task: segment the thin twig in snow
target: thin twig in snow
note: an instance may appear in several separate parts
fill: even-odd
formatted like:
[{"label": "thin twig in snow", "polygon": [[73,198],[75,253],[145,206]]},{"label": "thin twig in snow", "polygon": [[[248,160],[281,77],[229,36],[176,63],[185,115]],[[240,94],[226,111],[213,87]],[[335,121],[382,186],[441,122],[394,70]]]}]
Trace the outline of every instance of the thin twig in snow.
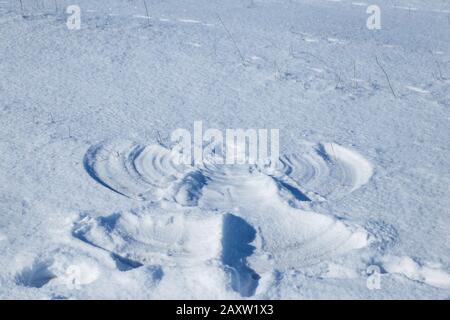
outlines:
[{"label": "thin twig in snow", "polygon": [[21,8],[21,13],[23,17],[24,15],[24,9],[22,0],[19,0]]},{"label": "thin twig in snow", "polygon": [[50,124],[54,124],[55,122],[52,112],[51,114],[51,111],[49,115],[50,119]]},{"label": "thin twig in snow", "polygon": [[344,88],[339,86],[341,82],[341,77],[340,73],[338,74],[337,75],[337,82],[335,86],[335,89],[341,89]]},{"label": "thin twig in snow", "polygon": [[229,37],[233,43],[235,47],[236,51],[237,51],[244,66],[247,65],[247,64],[237,44],[232,35],[225,25],[219,14],[217,14],[217,16],[219,20]]},{"label": "thin twig in snow", "polygon": [[435,62],[437,66],[439,73],[439,80],[443,81],[442,80],[444,79],[442,74],[439,62],[436,60],[435,61]]},{"label": "thin twig in snow", "polygon": [[382,67],[378,60],[377,56],[375,56],[376,62],[379,67],[380,67],[384,74],[386,78],[389,85],[391,91],[394,97],[396,98],[396,95],[393,89],[388,75],[384,68]]},{"label": "thin twig in snow", "polygon": [[164,143],[163,139],[159,130],[157,132],[157,140],[158,144],[166,148],[167,148],[166,144]]},{"label": "thin twig in snow", "polygon": [[148,26],[151,27],[150,18],[147,5],[146,0],[143,0],[143,1],[145,8],[148,21]]},{"label": "thin twig in snow", "polygon": [[277,61],[274,61],[275,74],[275,78],[277,79],[281,79],[281,71],[277,63]]}]

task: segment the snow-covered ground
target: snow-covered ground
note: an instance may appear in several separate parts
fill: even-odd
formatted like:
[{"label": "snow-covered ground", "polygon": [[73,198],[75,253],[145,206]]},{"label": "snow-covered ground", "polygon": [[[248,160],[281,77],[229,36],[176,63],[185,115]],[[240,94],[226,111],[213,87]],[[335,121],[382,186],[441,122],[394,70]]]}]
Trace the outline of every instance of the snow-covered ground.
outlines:
[{"label": "snow-covered ground", "polygon": [[[325,298],[394,298],[449,299],[450,287],[450,1],[380,0],[374,3],[345,0],[122,0],[22,0],[0,1],[0,299],[117,298],[121,299],[208,298],[296,299]],[[257,165],[179,164],[173,159],[171,133],[180,127],[192,131],[195,121],[202,121],[205,129],[251,128],[280,130],[280,157],[275,162]],[[67,29],[65,8],[71,4],[81,7],[81,30]],[[381,8],[381,30],[368,30],[366,8],[373,3]]]}]

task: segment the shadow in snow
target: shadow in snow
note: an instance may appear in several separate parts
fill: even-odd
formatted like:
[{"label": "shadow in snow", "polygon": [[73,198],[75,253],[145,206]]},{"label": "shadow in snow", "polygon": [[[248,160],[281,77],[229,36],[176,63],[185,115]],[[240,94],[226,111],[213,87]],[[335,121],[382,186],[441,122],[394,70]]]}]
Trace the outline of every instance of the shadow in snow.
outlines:
[{"label": "shadow in snow", "polygon": [[253,254],[255,248],[250,243],[255,239],[256,231],[251,225],[241,218],[228,213],[224,218],[222,245],[223,246],[222,259],[223,264],[228,267],[231,277],[231,283],[233,290],[240,293],[244,297],[250,297],[255,293],[260,277],[258,274],[247,265],[246,258]]}]

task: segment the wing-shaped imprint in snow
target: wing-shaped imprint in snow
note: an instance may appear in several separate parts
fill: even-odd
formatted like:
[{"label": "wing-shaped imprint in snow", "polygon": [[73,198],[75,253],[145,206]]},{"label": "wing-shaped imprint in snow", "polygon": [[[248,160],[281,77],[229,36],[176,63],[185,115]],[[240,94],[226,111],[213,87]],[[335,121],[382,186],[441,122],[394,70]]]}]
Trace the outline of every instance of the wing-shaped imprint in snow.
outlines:
[{"label": "wing-shaped imprint in snow", "polygon": [[306,144],[306,149],[299,153],[283,156],[280,160],[283,165],[283,172],[297,184],[302,186],[305,191],[315,200],[336,199],[353,192],[361,187],[368,182],[373,174],[373,166],[365,158],[355,151],[346,148],[335,143],[324,143],[320,144]]},{"label": "wing-shaped imprint in snow", "polygon": [[298,153],[282,156],[278,163],[272,164],[269,168],[245,165],[219,165],[208,163],[196,167],[187,165],[178,164],[175,153],[159,145],[150,145],[145,147],[129,141],[101,143],[93,146],[85,154],[84,165],[86,170],[92,178],[104,186],[120,194],[134,199],[147,200],[173,199],[183,205],[196,205],[202,189],[210,179],[231,186],[239,184],[245,179],[255,178],[250,172],[257,171],[273,178],[279,186],[280,193],[290,195],[299,201],[334,199],[341,197],[358,189],[369,181],[373,173],[373,167],[365,158],[355,151],[346,148],[335,143],[327,143],[317,144],[305,143],[305,149]]},{"label": "wing-shaped imprint in snow", "polygon": [[72,232],[73,236],[90,245],[110,253],[112,258],[121,266],[126,265],[138,267],[144,265],[153,265],[163,263],[179,263],[184,266],[191,265],[202,262],[220,255],[220,246],[222,219],[221,215],[212,215],[206,216],[193,212],[189,215],[177,214],[172,214],[158,207],[144,207],[127,211],[119,212],[104,216],[94,217],[86,213],[81,214],[79,219],[75,223]]},{"label": "wing-shaped imprint in snow", "polygon": [[134,199],[143,200],[160,200],[166,196],[166,191],[172,186],[174,182],[182,178],[192,169],[187,166],[176,164],[175,158],[175,154],[162,146],[156,144],[145,147],[129,141],[116,141],[102,143],[92,146],[87,152],[84,159],[84,165],[85,169],[92,178],[102,185],[120,194]]}]

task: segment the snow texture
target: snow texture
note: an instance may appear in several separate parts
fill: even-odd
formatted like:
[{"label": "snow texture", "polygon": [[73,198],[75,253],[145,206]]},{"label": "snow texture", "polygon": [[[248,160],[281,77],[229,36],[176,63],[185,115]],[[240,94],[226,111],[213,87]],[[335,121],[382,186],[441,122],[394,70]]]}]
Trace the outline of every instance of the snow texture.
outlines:
[{"label": "snow texture", "polygon": [[[142,0],[21,1],[0,1],[0,134],[0,299],[178,299],[320,299],[448,299],[450,295],[450,146],[450,2],[442,0],[380,0],[381,30],[369,30],[366,26],[368,3],[345,0],[233,0],[227,1],[187,0],[147,1],[148,15]],[[229,128],[280,129],[280,157],[274,161],[231,165],[211,162],[179,164],[170,134],[179,127],[191,131],[194,121],[203,121],[204,127],[224,131]],[[66,7],[74,3],[81,7],[81,30],[68,30]],[[378,275],[379,289],[367,284]]]}]

